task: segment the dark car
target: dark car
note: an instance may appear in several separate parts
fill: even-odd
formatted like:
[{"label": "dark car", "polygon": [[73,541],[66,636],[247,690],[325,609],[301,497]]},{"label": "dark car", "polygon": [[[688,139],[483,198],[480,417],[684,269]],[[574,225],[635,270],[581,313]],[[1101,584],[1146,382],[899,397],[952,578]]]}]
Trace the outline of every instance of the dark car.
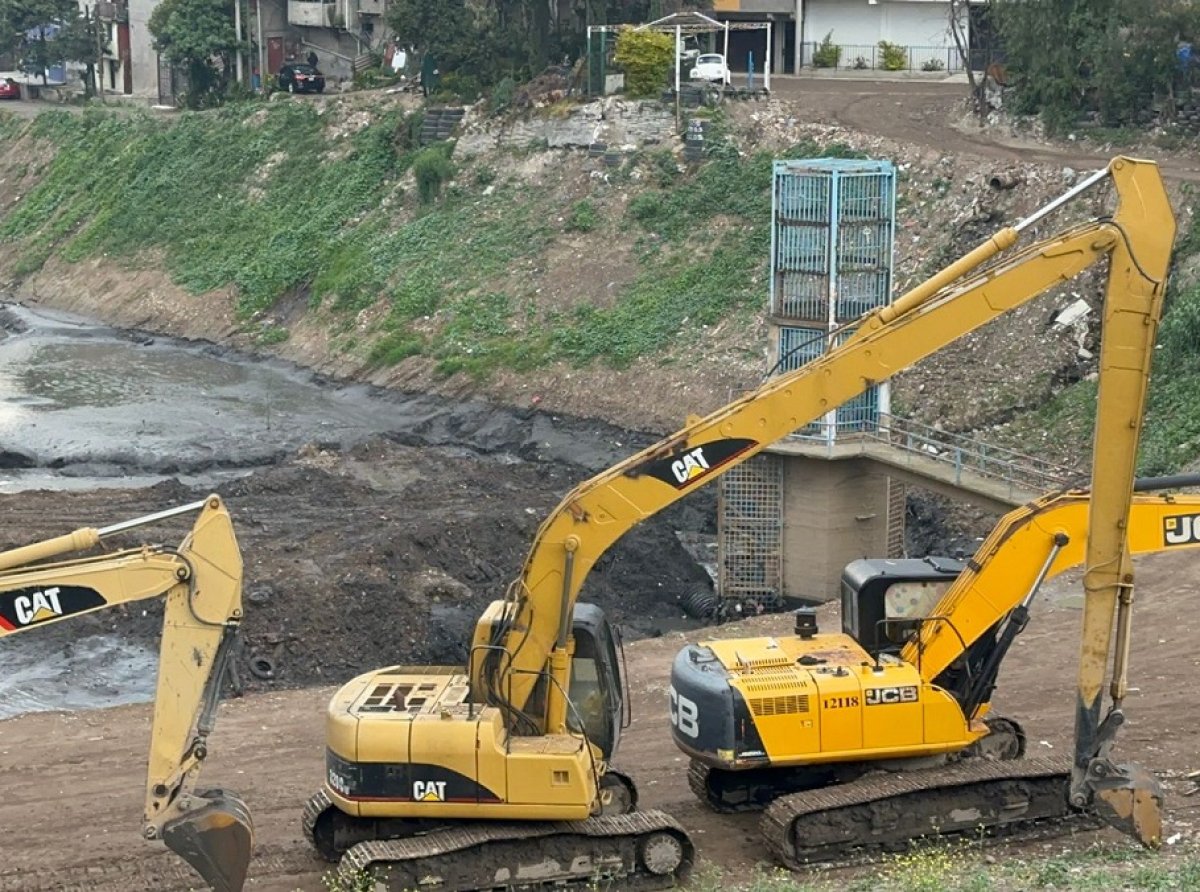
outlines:
[{"label": "dark car", "polygon": [[312,92],[323,93],[325,86],[325,76],[313,66],[306,63],[290,63],[282,66],[279,71],[278,78],[278,85],[281,90],[286,90],[291,93],[304,92]]},{"label": "dark car", "polygon": [[8,77],[0,78],[0,100],[19,100],[21,96],[20,86],[16,81]]}]

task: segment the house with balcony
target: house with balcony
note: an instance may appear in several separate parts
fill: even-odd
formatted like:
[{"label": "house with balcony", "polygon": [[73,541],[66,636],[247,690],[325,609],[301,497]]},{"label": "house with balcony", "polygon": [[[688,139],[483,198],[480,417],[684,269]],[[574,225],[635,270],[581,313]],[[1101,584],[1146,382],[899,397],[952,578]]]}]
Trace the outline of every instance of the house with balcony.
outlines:
[{"label": "house with balcony", "polygon": [[[241,26],[251,49],[243,63],[247,85],[255,83],[262,59],[268,74],[276,73],[286,60],[306,58],[310,51],[317,54],[319,65],[333,83],[353,76],[354,62],[370,49],[379,49],[384,39],[386,0],[241,0]],[[183,86],[178,72],[174,72],[158,57],[149,28],[150,17],[159,0],[100,0],[99,4],[107,32],[103,78],[106,91],[149,101],[170,103]],[[95,0],[80,0],[81,6],[90,12]]]},{"label": "house with balcony", "polygon": [[[842,68],[882,68],[877,44],[883,40],[906,48],[909,69],[938,66],[951,71],[961,66],[950,29],[950,0],[714,0],[712,12],[706,13],[717,20],[771,22],[771,66],[773,73],[792,73],[813,65],[814,53],[828,34],[832,44],[840,47],[837,65]],[[756,70],[761,72],[768,43],[765,29],[731,31],[730,35],[729,64],[734,70],[745,70],[752,53]],[[966,24],[968,32],[976,17],[974,8]]]},{"label": "house with balcony", "polygon": [[260,0],[265,11],[273,3],[279,3],[286,30],[281,34],[265,28],[267,43],[267,70],[275,73],[281,64],[289,58],[304,59],[310,51],[316,53],[319,66],[332,81],[349,80],[353,75],[355,62],[372,50],[381,50],[386,30],[384,18],[387,8],[386,0]]}]

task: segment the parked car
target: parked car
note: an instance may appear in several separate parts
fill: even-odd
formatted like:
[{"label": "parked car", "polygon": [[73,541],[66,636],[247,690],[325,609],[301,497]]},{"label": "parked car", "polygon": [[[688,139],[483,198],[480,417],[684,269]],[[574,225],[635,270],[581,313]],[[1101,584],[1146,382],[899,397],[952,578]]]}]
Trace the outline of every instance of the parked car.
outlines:
[{"label": "parked car", "polygon": [[21,93],[19,84],[13,79],[9,77],[0,78],[0,100],[16,100],[21,98]]},{"label": "parked car", "polygon": [[281,67],[278,74],[278,85],[281,90],[286,90],[291,93],[306,92],[312,92],[323,93],[325,86],[325,76],[317,69],[308,63],[288,63]]},{"label": "parked car", "polygon": [[690,71],[689,78],[693,80],[701,80],[726,84],[731,83],[731,78],[724,55],[718,54],[702,54],[697,58],[696,65]]}]

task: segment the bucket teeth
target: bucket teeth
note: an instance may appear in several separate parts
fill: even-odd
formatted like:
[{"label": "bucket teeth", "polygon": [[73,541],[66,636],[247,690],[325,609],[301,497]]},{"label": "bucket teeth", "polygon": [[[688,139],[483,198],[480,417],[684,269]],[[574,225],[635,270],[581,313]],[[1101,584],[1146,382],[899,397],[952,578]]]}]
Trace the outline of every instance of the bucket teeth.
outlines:
[{"label": "bucket teeth", "polygon": [[194,795],[205,802],[164,823],[160,836],[167,847],[188,862],[215,892],[242,892],[247,874],[253,842],[252,820],[246,805],[237,795],[220,790],[210,790]]}]

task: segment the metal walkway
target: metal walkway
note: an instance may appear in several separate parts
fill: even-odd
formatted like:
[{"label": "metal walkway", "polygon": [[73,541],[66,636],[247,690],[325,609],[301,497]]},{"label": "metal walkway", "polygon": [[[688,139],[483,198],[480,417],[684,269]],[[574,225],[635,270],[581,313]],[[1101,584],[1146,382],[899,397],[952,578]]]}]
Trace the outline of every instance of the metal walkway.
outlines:
[{"label": "metal walkway", "polygon": [[784,455],[797,455],[830,460],[865,459],[885,466],[889,476],[992,510],[1004,512],[1014,506],[1024,504],[1047,491],[1085,482],[1077,471],[1002,447],[984,443],[975,438],[944,432],[916,421],[880,414],[876,424],[839,424],[835,436],[827,423],[812,424],[804,432],[773,444],[767,451]]}]

